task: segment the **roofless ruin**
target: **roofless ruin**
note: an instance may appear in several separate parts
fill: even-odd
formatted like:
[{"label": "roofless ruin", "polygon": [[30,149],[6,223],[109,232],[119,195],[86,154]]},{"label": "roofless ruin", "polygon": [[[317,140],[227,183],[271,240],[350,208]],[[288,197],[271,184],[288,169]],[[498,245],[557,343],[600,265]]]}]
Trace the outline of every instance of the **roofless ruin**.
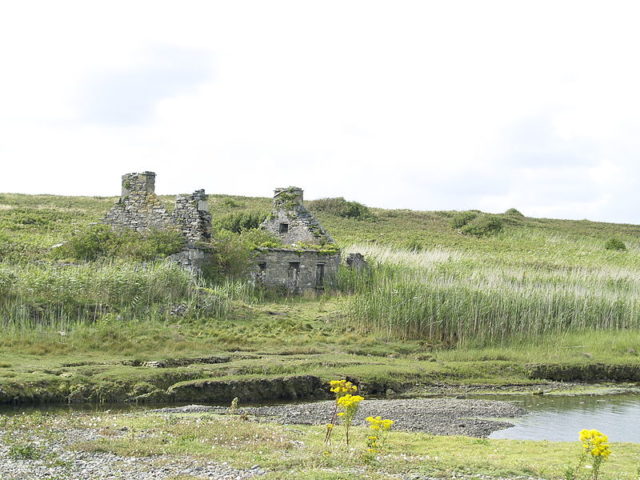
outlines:
[{"label": "roofless ruin", "polygon": [[[281,239],[283,246],[278,248],[260,248],[256,250],[250,275],[254,281],[268,287],[283,289],[290,293],[300,293],[312,291],[320,291],[334,283],[340,262],[340,253],[331,237],[314,216],[303,204],[303,190],[296,187],[275,189],[272,212],[260,227]],[[146,171],[141,173],[129,173],[122,176],[122,192],[120,198],[107,214],[103,221],[115,229],[130,229],[140,232],[161,229],[172,229],[181,232],[185,239],[185,249],[169,258],[195,273],[199,272],[210,257],[211,248],[209,244],[214,234],[212,230],[212,218],[208,208],[207,196],[204,190],[197,190],[191,195],[177,195],[173,212],[169,213],[155,193],[155,173]]]}]

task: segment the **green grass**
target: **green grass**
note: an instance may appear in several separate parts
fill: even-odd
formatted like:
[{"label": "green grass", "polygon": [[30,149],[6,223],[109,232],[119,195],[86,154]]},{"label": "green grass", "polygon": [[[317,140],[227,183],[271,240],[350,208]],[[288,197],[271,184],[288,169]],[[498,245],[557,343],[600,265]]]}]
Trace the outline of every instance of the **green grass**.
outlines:
[{"label": "green grass", "polygon": [[[529,363],[553,362],[580,366],[598,362],[639,365],[640,281],[640,226],[533,218],[512,214],[498,215],[504,230],[488,236],[463,235],[451,225],[456,212],[423,212],[373,209],[358,218],[342,217],[319,201],[317,216],[343,249],[365,253],[372,267],[369,275],[342,274],[340,292],[317,298],[277,298],[266,296],[241,280],[217,284],[195,281],[179,269],[159,262],[137,262],[125,257],[89,262],[59,261],[51,249],[102,218],[116,198],[0,194],[0,388],[36,400],[75,398],[96,401],[129,400],[148,390],[165,389],[180,381],[213,378],[310,373],[325,379],[348,374],[379,385],[450,383],[456,385],[537,383],[526,372]],[[270,210],[271,199],[212,195],[209,203],[214,220],[244,213],[261,216]],[[202,357],[219,354],[231,355],[228,365],[199,364],[155,370],[136,366],[148,361]],[[628,246],[624,252],[604,248],[608,239],[617,237]],[[165,196],[160,198],[170,209],[174,198]]]},{"label": "green grass", "polygon": [[[351,435],[353,442],[350,447],[345,447],[342,429],[337,427],[331,447],[324,445],[324,428],[319,426],[287,426],[242,420],[236,416],[221,416],[209,414],[183,414],[163,415],[138,412],[124,415],[110,413],[66,414],[8,417],[0,427],[0,431],[5,432],[4,441],[13,441],[17,449],[44,435],[49,431],[60,431],[61,426],[95,430],[103,437],[93,441],[77,443],[70,448],[91,452],[107,452],[130,457],[154,457],[165,454],[169,458],[191,458],[194,465],[206,461],[227,462],[235,468],[249,468],[256,464],[269,472],[262,478],[273,479],[298,478],[313,479],[359,478],[380,479],[396,478],[400,475],[418,474],[446,478],[463,475],[481,475],[487,479],[524,476],[548,479],[561,479],[567,466],[575,466],[581,451],[580,442],[544,442],[483,439],[453,436],[447,437],[391,430],[384,451],[375,457],[367,459],[364,454],[367,429],[355,426]],[[636,480],[640,445],[614,442],[611,447],[613,453],[602,469],[602,480]]]},{"label": "green grass", "polygon": [[344,279],[347,288],[355,293],[348,308],[350,323],[362,330],[377,330],[402,339],[422,338],[441,341],[450,345],[475,343],[494,345],[520,338],[527,338],[570,331],[632,331],[640,328],[640,272],[633,268],[604,265],[587,267],[564,265],[561,269],[507,264],[495,258],[439,249],[416,252],[366,245],[356,245],[348,249],[362,252],[374,265],[369,274]]}]

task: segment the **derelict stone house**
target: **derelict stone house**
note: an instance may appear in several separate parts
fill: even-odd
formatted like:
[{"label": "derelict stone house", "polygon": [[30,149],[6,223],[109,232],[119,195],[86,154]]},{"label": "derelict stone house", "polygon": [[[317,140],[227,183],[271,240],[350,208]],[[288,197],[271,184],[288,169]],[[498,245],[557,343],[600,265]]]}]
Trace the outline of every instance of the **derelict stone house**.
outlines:
[{"label": "derelict stone house", "polygon": [[255,281],[270,287],[284,287],[288,292],[297,293],[308,291],[321,291],[327,286],[331,286],[335,281],[340,262],[340,254],[333,240],[316,219],[303,205],[303,190],[297,187],[277,188],[274,193],[273,210],[260,227],[276,235],[284,244],[282,248],[264,248],[257,252],[256,265],[252,274]]},{"label": "derelict stone house", "polygon": [[122,176],[122,190],[121,197],[106,215],[104,222],[118,229],[126,228],[141,232],[157,229],[175,229],[182,232],[189,246],[193,246],[198,242],[211,240],[211,216],[208,211],[207,198],[204,190],[198,190],[189,195],[177,195],[174,212],[169,213],[155,194],[155,173],[146,171],[141,173],[130,173]]},{"label": "derelict stone house", "polygon": [[210,242],[212,233],[211,216],[208,210],[207,196],[203,190],[197,190],[191,195],[177,195],[173,212],[169,213],[155,193],[155,173],[147,171],[140,173],[130,173],[122,176],[122,186],[121,197],[105,216],[103,222],[115,229],[131,229],[140,232],[163,229],[171,229],[181,232],[185,239],[185,248],[180,252],[170,256],[170,260],[195,273],[199,272],[207,259],[208,253],[206,249],[199,247],[200,242]]},{"label": "derelict stone house", "polygon": [[[257,251],[251,277],[254,281],[269,287],[282,288],[291,293],[299,293],[307,291],[320,291],[334,283],[340,262],[340,254],[332,239],[315,218],[303,205],[303,191],[296,187],[275,189],[273,210],[261,227],[279,237],[284,245],[280,248],[262,248]],[[116,229],[130,229],[142,232],[157,229],[175,229],[184,235],[186,243],[184,250],[168,258],[194,272],[198,272],[206,262],[211,251],[204,245],[212,238],[212,219],[208,210],[207,197],[203,189],[188,195],[177,195],[173,212],[169,212],[155,194],[155,172],[141,172],[122,175],[122,192],[120,198],[102,221]]]}]

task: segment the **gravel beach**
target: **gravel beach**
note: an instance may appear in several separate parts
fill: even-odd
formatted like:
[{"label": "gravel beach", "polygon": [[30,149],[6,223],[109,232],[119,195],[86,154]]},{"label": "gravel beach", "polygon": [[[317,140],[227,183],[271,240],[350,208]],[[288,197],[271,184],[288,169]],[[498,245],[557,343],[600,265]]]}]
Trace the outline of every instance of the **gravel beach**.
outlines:
[{"label": "gravel beach", "polygon": [[[501,420],[492,419],[512,418],[524,414],[524,410],[506,402],[442,398],[429,399],[371,400],[362,401],[354,424],[364,424],[367,416],[379,416],[395,420],[394,430],[418,431],[438,435],[463,435],[477,437],[485,437],[494,431],[512,426],[512,424]],[[270,406],[246,409],[248,414],[265,417],[270,421],[289,424],[325,424],[331,416],[335,402],[328,401],[315,403],[288,405]]]},{"label": "gravel beach", "polygon": [[[364,419],[369,416],[379,416],[395,420],[394,430],[416,431],[439,435],[462,435],[476,437],[485,437],[495,431],[514,425],[502,419],[516,417],[527,413],[523,409],[507,402],[448,398],[431,398],[427,399],[365,400],[361,402],[354,424],[365,424]],[[241,408],[240,411],[259,420],[287,424],[324,425],[330,420],[335,404],[334,400],[321,402],[288,404]],[[196,413],[201,412],[226,413],[227,407],[192,406],[158,409],[158,413]]]},{"label": "gravel beach", "polygon": [[[160,455],[149,457],[122,457],[109,453],[80,451],[73,448],[73,443],[100,439],[103,435],[98,429],[65,427],[63,420],[55,429],[55,442],[44,440],[35,446],[42,450],[38,459],[14,459],[9,455],[10,441],[4,436],[8,433],[0,428],[0,480],[90,480],[110,480],[117,479],[138,480],[160,480],[182,476],[190,478],[217,480],[242,480],[262,476],[266,472],[258,465],[245,469],[236,469],[226,464],[183,457]],[[396,420],[394,429],[424,432],[441,435],[463,435],[483,437],[495,430],[511,425],[501,420],[489,420],[489,418],[508,418],[524,414],[523,410],[505,402],[438,398],[434,399],[390,400],[363,400],[355,423],[362,423],[365,417],[378,415]],[[322,402],[241,408],[240,411],[259,421],[293,424],[325,424],[331,416],[335,402]],[[184,407],[150,410],[147,414],[169,416],[188,413],[226,413],[228,408],[193,405]],[[428,476],[397,476],[398,480],[431,480]],[[456,478],[483,478],[475,476],[461,476]],[[128,434],[124,430],[120,435]]]},{"label": "gravel beach", "polygon": [[[184,475],[213,480],[244,480],[265,473],[258,466],[245,470],[235,469],[224,463],[197,461],[191,458],[178,458],[166,456],[138,457],[123,457],[109,453],[76,451],[73,447],[73,443],[100,439],[101,435],[98,431],[90,429],[70,429],[59,430],[56,442],[41,441],[35,446],[42,449],[38,459],[14,459],[9,456],[10,445],[0,440],[0,480],[113,480],[117,479],[136,480],[159,480]],[[0,429],[0,439],[5,432]]]}]

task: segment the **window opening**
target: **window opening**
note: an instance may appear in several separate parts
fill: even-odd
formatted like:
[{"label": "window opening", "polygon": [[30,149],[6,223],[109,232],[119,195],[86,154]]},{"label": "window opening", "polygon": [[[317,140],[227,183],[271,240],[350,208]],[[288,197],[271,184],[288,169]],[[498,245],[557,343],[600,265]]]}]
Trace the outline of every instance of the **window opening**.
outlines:
[{"label": "window opening", "polygon": [[324,287],[325,263],[318,263],[316,266],[316,288],[319,289],[323,289]]}]

